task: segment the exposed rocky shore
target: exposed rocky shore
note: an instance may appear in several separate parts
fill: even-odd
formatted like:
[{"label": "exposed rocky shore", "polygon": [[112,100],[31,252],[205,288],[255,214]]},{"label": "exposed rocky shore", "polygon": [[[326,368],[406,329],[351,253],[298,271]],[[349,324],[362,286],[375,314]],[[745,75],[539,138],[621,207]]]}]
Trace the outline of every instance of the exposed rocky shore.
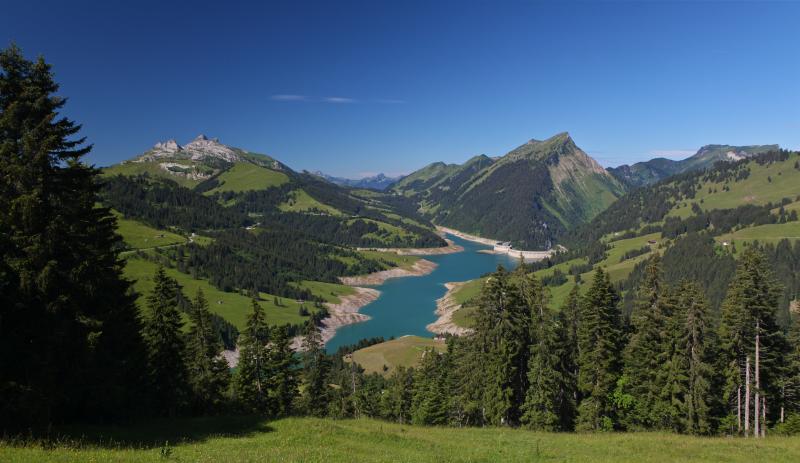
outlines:
[{"label": "exposed rocky shore", "polygon": [[398,267],[365,275],[345,277],[339,277],[340,281],[344,284],[352,286],[359,286],[363,285],[372,286],[380,285],[390,278],[413,276],[422,276],[430,273],[438,266],[435,263],[424,259],[419,259],[410,269],[406,269]]},{"label": "exposed rocky shore", "polygon": [[471,329],[458,326],[452,320],[453,314],[463,306],[456,302],[454,296],[455,292],[468,282],[450,282],[445,284],[448,291],[443,297],[437,300],[437,308],[435,312],[438,316],[437,320],[426,326],[427,331],[437,334],[450,334],[458,336],[466,335],[472,333]]}]

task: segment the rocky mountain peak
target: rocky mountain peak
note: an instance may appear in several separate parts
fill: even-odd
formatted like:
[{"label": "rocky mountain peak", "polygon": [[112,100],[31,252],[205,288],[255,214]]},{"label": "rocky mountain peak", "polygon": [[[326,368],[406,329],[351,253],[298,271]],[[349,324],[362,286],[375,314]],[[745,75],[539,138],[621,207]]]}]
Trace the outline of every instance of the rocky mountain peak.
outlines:
[{"label": "rocky mountain peak", "polygon": [[168,159],[190,159],[196,161],[201,161],[210,158],[215,158],[223,160],[227,162],[236,162],[241,160],[240,154],[233,149],[219,142],[217,138],[209,138],[202,134],[193,140],[185,145],[180,145],[173,139],[162,142],[156,143],[152,149],[137,159],[138,162],[157,161]]}]

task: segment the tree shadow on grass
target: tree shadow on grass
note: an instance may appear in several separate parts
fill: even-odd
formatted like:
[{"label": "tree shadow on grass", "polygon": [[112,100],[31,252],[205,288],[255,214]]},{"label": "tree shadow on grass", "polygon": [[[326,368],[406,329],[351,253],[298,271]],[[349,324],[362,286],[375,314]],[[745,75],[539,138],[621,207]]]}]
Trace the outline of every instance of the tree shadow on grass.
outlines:
[{"label": "tree shadow on grass", "polygon": [[203,442],[211,438],[224,437],[244,437],[273,431],[263,416],[218,416],[212,417],[161,419],[149,420],[121,426],[76,425],[62,427],[54,430],[49,438],[21,439],[5,443],[10,444],[19,444],[29,446],[33,443],[46,448],[68,447],[76,448],[140,449],[159,448],[163,449],[182,444]]}]

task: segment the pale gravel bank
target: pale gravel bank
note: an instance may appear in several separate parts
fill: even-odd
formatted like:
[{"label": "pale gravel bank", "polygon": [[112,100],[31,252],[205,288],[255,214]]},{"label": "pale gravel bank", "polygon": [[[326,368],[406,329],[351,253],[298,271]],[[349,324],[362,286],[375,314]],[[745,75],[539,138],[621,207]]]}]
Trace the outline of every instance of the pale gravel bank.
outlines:
[{"label": "pale gravel bank", "polygon": [[400,277],[417,276],[427,275],[433,271],[438,266],[435,263],[424,259],[420,259],[409,269],[397,267],[364,275],[345,277],[339,277],[339,280],[344,284],[352,286],[362,286],[360,285],[375,286],[384,283],[387,279]]},{"label": "pale gravel bank", "polygon": [[455,302],[454,293],[469,281],[463,282],[454,282],[444,283],[447,290],[446,294],[441,298],[437,300],[437,308],[435,312],[439,317],[436,321],[426,326],[427,330],[435,334],[451,334],[457,336],[466,335],[472,333],[471,329],[458,326],[452,320],[453,314],[463,306]]},{"label": "pale gravel bank", "polygon": [[451,239],[444,238],[448,245],[444,247],[430,248],[357,248],[357,250],[387,252],[392,252],[401,255],[416,256],[439,255],[455,253],[463,251],[463,247],[454,243]]},{"label": "pale gravel bank", "polygon": [[471,241],[490,246],[493,246],[499,242],[499,240],[491,239],[469,234],[453,229],[445,227],[440,226],[436,226],[436,228],[439,232],[453,235],[466,240]]},{"label": "pale gravel bank", "polygon": [[[372,302],[378,298],[380,294],[378,290],[371,288],[354,287],[355,293],[350,295],[340,296],[340,301],[338,304],[330,303],[324,303],[330,315],[321,321],[320,332],[323,345],[333,338],[338,328],[348,325],[363,322],[371,318],[367,315],[359,313],[360,308]],[[292,341],[292,349],[296,351],[301,351],[303,336],[297,336]]]}]

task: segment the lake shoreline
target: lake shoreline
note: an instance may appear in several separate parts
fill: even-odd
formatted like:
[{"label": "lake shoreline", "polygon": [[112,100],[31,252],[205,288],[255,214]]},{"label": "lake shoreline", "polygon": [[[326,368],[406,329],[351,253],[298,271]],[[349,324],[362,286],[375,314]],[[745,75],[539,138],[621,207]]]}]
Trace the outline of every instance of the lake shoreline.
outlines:
[{"label": "lake shoreline", "polygon": [[405,256],[427,256],[449,254],[461,252],[465,249],[461,245],[455,244],[452,240],[445,238],[448,246],[432,248],[377,248],[373,247],[369,248],[364,248],[360,247],[356,250],[363,251],[367,251],[390,252]]},{"label": "lake shoreline", "polygon": [[430,332],[438,335],[449,334],[457,336],[469,335],[473,331],[468,328],[460,327],[453,322],[452,318],[456,311],[462,308],[462,305],[457,303],[454,296],[459,289],[470,281],[463,282],[449,282],[444,284],[447,290],[444,296],[436,300],[436,308],[435,313],[439,317],[435,321],[427,325],[426,329]]},{"label": "lake shoreline", "polygon": [[364,275],[344,277],[339,277],[340,283],[350,286],[378,286],[382,284],[387,280],[391,278],[395,278],[417,276],[421,276],[429,274],[438,266],[436,263],[423,259],[419,259],[412,267],[408,269],[397,267]]},{"label": "lake shoreline", "polygon": [[[373,288],[366,288],[354,286],[354,294],[339,296],[339,303],[326,302],[324,305],[328,312],[328,317],[321,320],[319,328],[323,346],[329,342],[335,335],[337,330],[341,327],[366,321],[371,318],[367,315],[358,312],[360,309],[375,300],[380,296],[381,292]],[[297,336],[292,339],[291,347],[294,351],[299,352],[303,350],[302,344],[304,336]]]}]

